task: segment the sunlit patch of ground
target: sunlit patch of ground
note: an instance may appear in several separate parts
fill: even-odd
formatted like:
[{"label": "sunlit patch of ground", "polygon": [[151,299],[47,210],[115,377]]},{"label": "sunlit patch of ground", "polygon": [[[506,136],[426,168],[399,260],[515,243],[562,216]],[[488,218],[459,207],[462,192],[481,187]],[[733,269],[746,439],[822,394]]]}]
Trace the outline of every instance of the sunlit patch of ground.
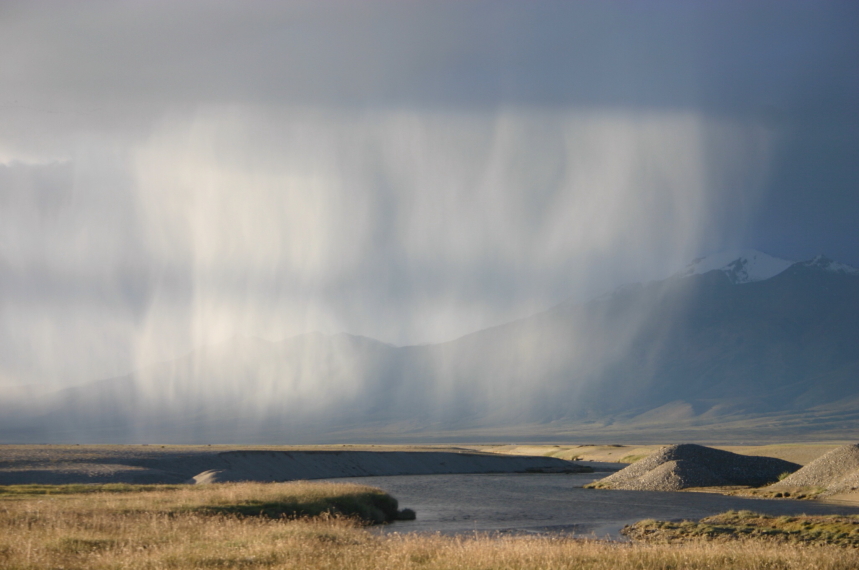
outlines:
[{"label": "sunlit patch of ground", "polygon": [[[522,455],[546,455],[566,459],[577,459],[585,461],[631,463],[646,456],[662,447],[662,444],[648,445],[628,445],[622,444],[604,445],[540,444],[511,444],[507,445],[476,445],[467,447],[475,450]],[[777,458],[804,465],[846,442],[825,442],[823,443],[791,443],[756,445],[713,445],[709,447],[744,455],[752,455]]]},{"label": "sunlit patch of ground", "polygon": [[508,445],[477,445],[468,447],[473,450],[505,454],[520,455],[548,456],[562,459],[614,463],[629,463],[634,458],[645,457],[662,446],[660,445],[637,446],[616,444],[612,445],[575,445],[549,444],[529,445],[512,444]]}]

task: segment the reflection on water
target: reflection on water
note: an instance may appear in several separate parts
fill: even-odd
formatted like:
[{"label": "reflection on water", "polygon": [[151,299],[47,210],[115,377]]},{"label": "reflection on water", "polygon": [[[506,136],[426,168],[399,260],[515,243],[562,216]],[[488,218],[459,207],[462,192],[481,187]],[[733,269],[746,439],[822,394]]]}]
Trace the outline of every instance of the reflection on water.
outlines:
[{"label": "reflection on water", "polygon": [[583,485],[603,477],[605,473],[587,474],[536,474],[426,475],[359,478],[354,481],[384,489],[398,499],[401,507],[415,509],[418,520],[397,522],[382,528],[380,532],[440,532],[446,534],[458,534],[474,532],[510,532],[527,533],[558,532],[569,534],[619,538],[619,530],[626,524],[648,518],[667,520],[680,519],[697,519],[728,510],[748,510],[775,515],[800,514],[859,514],[859,508],[821,504],[805,501],[750,499],[709,494],[582,489]]}]

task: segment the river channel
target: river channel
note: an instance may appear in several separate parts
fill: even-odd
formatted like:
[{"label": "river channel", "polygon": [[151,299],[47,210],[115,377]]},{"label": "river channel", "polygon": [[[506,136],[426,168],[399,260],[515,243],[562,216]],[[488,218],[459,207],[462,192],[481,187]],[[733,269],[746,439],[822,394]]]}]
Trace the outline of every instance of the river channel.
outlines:
[{"label": "river channel", "polygon": [[364,477],[349,480],[355,482],[381,488],[398,499],[401,508],[410,508],[416,511],[418,520],[397,522],[380,528],[380,532],[411,532],[453,534],[465,534],[477,532],[528,533],[556,533],[603,538],[620,538],[620,530],[624,525],[647,518],[666,520],[697,519],[729,510],[747,510],[774,515],[817,514],[859,514],[859,508],[806,501],[752,499],[693,492],[655,492],[584,489],[583,485],[603,477],[606,473],[587,474],[485,474]]}]

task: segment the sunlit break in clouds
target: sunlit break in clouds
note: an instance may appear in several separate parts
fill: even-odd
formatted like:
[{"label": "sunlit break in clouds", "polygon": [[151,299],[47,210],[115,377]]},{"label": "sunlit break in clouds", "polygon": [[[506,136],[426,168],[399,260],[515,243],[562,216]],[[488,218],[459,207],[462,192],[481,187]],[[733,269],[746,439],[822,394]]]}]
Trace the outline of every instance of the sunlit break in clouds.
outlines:
[{"label": "sunlit break in clouds", "polygon": [[[0,8],[0,369],[0,385],[61,387],[130,374],[158,401],[177,399],[197,381],[229,400],[235,378],[194,376],[208,365],[199,350],[261,339],[275,343],[308,333],[361,335],[394,346],[435,344],[538,313],[562,302],[583,303],[624,284],[667,278],[699,254],[753,246],[794,259],[839,242],[832,254],[855,264],[859,252],[844,239],[856,209],[852,150],[856,150],[856,7],[849,4],[659,2],[258,3],[252,4],[132,2],[34,4],[10,2]],[[321,409],[332,397],[347,400],[362,385],[346,367],[306,346],[286,375],[273,355],[247,374],[268,378],[254,406],[294,398]],[[197,379],[171,388],[152,371],[192,352],[194,364],[177,377]],[[834,132],[844,153],[829,153],[825,167],[814,166]],[[524,396],[510,384],[490,396],[508,404]],[[522,339],[520,364],[539,353],[535,338]],[[839,215],[823,219],[811,190],[826,187],[815,199]],[[434,398],[452,381],[436,369]]]}]

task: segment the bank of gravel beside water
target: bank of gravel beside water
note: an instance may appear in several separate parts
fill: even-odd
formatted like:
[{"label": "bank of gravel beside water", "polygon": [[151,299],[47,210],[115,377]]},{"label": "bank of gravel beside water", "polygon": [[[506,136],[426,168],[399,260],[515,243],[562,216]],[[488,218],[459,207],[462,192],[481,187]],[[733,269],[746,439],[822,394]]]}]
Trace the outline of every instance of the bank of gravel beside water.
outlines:
[{"label": "bank of gravel beside water", "polygon": [[284,481],[289,480],[376,476],[507,473],[585,473],[594,471],[589,467],[582,466],[570,461],[549,457],[543,457],[441,452],[363,451],[229,451],[219,455],[227,468],[206,471],[193,477],[193,483],[205,483],[239,481]]},{"label": "bank of gravel beside water", "polygon": [[771,490],[779,491],[800,488],[816,488],[821,490],[819,494],[823,496],[859,490],[859,444],[848,444],[832,450],[770,487]]},{"label": "bank of gravel beside water", "polygon": [[593,488],[654,491],[673,491],[696,487],[739,486],[759,486],[774,482],[785,473],[791,473],[801,468],[797,464],[774,458],[742,455],[694,444],[678,444],[664,447],[618,472],[589,485]]},{"label": "bank of gravel beside water", "polygon": [[274,448],[225,448],[221,446],[0,446],[0,485],[31,484],[57,485],[78,483],[91,484],[121,483],[132,484],[178,484],[192,482],[283,481],[321,479],[363,476],[480,473],[569,473],[590,472],[591,468],[570,461],[552,457],[515,456],[469,451],[445,450],[386,451],[342,449],[309,450]]}]

